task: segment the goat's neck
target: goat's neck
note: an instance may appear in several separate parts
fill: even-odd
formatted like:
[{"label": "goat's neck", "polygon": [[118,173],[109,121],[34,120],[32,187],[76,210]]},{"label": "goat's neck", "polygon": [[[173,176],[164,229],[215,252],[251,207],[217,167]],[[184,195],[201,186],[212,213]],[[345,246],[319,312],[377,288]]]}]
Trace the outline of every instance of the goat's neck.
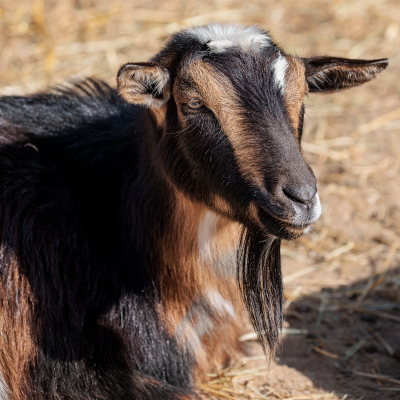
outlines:
[{"label": "goat's neck", "polygon": [[228,214],[228,206],[219,196],[214,196],[213,203],[210,207],[191,199],[174,185],[165,174],[160,162],[160,157],[154,157],[154,148],[158,146],[163,134],[154,124],[151,134],[144,143],[142,150],[143,160],[150,161],[149,169],[144,173],[148,174],[140,179],[147,187],[145,197],[141,199],[147,234],[152,237],[153,249],[157,249],[158,266],[155,278],[158,282],[161,298],[168,302],[172,302],[185,307],[187,303],[194,300],[214,287],[235,279],[236,275],[236,254],[240,241],[241,225],[224,216]]},{"label": "goat's neck", "polygon": [[[179,192],[175,192],[175,199],[171,219],[170,229],[164,233],[161,243],[160,271],[162,296],[168,302],[181,305],[184,309],[192,302],[212,291],[225,292],[224,284],[235,279],[236,265],[236,253],[240,238],[240,225],[221,216],[205,206],[189,200]],[[182,310],[183,314],[187,310]]]}]

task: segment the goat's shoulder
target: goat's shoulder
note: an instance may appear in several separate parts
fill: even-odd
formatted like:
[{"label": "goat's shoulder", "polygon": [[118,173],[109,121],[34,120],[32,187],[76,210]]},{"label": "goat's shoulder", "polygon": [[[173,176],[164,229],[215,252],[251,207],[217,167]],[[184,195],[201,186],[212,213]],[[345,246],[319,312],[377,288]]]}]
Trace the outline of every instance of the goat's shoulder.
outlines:
[{"label": "goat's shoulder", "polygon": [[146,117],[144,110],[137,106],[129,105],[118,96],[117,92],[105,83],[90,79],[69,87],[61,87],[45,93],[36,94],[29,97],[19,96],[0,96],[0,163],[3,167],[1,176],[11,175],[14,179],[20,174],[28,176],[34,174],[36,178],[40,177],[39,170],[53,171],[57,170],[59,178],[62,170],[64,174],[74,174],[78,168],[81,176],[88,170],[96,174],[95,168],[106,164],[108,171],[113,171],[113,164],[118,164],[123,154],[130,152],[130,160],[135,159],[134,154],[144,130],[146,129],[144,121]]},{"label": "goat's shoulder", "polygon": [[12,219],[21,228],[27,229],[28,224],[23,222],[32,218],[41,222],[41,229],[47,229],[42,224],[47,223],[47,228],[65,220],[68,227],[75,229],[73,221],[79,221],[83,225],[88,218],[104,222],[106,218],[112,219],[112,210],[116,211],[117,204],[126,174],[130,174],[129,178],[134,179],[138,157],[138,150],[143,127],[143,111],[138,107],[129,105],[119,98],[116,92],[105,84],[94,81],[87,81],[69,88],[58,89],[53,92],[26,97],[8,96],[0,98],[0,230],[4,232],[10,230],[5,221]]},{"label": "goat's shoulder", "polygon": [[128,104],[119,97],[116,91],[104,82],[92,79],[88,79],[72,85],[57,87],[46,92],[34,94],[30,96],[4,96],[0,98],[0,137],[5,135],[4,130],[12,126],[23,132],[28,132],[34,135],[49,135],[60,134],[72,129],[80,129],[83,125],[103,121],[114,121],[118,118],[131,119],[140,112],[140,108]]}]

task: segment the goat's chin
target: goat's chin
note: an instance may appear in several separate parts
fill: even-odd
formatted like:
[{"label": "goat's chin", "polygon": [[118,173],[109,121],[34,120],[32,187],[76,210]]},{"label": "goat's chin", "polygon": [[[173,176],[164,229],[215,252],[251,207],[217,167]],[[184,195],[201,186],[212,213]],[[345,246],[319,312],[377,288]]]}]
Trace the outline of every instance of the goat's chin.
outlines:
[{"label": "goat's chin", "polygon": [[311,231],[312,224],[303,224],[299,225],[290,223],[281,222],[282,228],[282,236],[280,236],[281,239],[292,240],[297,239]]},{"label": "goat's chin", "polygon": [[312,224],[308,223],[300,224],[296,223],[296,224],[280,219],[260,208],[258,212],[258,224],[260,228],[264,231],[267,236],[273,236],[280,239],[288,240],[292,240],[296,239],[309,232]]}]

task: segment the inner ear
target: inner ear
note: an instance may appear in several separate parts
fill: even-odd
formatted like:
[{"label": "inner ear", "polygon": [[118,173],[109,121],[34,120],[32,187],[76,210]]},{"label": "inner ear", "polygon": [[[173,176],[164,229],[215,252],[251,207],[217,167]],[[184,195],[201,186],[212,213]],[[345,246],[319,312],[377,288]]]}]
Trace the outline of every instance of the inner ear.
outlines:
[{"label": "inner ear", "polygon": [[363,60],[329,57],[315,57],[311,58],[302,58],[306,69],[306,79],[310,92],[329,92],[341,90],[357,86],[367,82],[375,78],[377,74],[383,71],[388,65],[388,59],[368,60]]},{"label": "inner ear", "polygon": [[118,93],[128,102],[134,104],[144,105],[151,108],[159,108],[168,101],[171,95],[170,74],[166,68],[161,67],[154,63],[129,63],[122,66],[118,72],[117,79]]}]

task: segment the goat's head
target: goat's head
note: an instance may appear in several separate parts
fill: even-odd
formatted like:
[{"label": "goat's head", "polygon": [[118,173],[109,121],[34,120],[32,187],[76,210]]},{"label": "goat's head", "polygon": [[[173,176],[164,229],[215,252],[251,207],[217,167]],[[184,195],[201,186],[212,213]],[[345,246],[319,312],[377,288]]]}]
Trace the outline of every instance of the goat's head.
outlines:
[{"label": "goat's head", "polygon": [[216,212],[243,224],[245,228],[239,255],[238,282],[251,319],[264,347],[274,349],[279,341],[279,332],[282,325],[282,285],[280,265],[279,238],[291,239],[298,237],[319,218],[321,211],[315,176],[301,155],[301,141],[304,111],[303,98],[309,92],[329,92],[357,86],[372,79],[388,65],[387,60],[364,61],[330,57],[300,58],[286,54],[274,44],[268,33],[256,28],[214,25],[186,30],[175,35],[163,50],[149,63],[125,64],[118,73],[118,91],[128,102],[145,105],[150,108],[159,127],[156,141],[158,148],[158,161],[171,184],[192,199],[205,204]]},{"label": "goat's head", "polygon": [[146,105],[152,109],[163,132],[163,166],[171,182],[193,198],[199,200],[215,210],[248,225],[256,225],[267,233],[276,237],[290,239],[299,236],[321,216],[316,177],[301,155],[301,141],[304,111],[303,98],[309,92],[327,92],[359,85],[371,79],[388,65],[386,60],[366,61],[324,57],[303,59],[286,54],[274,44],[267,33],[254,27],[247,28],[213,25],[186,30],[174,36],[164,50],[149,63],[125,64],[118,73],[118,87],[121,95],[129,102]]}]

